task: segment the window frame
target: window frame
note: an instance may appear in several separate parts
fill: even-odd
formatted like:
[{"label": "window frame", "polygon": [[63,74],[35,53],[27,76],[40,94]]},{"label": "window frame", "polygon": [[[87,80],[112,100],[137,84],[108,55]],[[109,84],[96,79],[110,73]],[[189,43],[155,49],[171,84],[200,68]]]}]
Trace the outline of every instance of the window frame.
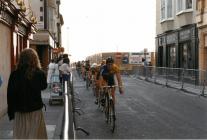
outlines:
[{"label": "window frame", "polygon": [[[193,8],[194,4],[193,5],[193,0],[192,1],[192,7],[188,9],[187,9],[186,5],[187,6],[186,4],[187,0],[176,0],[176,16],[177,16],[184,13],[193,12]],[[178,6],[178,1],[182,1],[182,10],[179,11]]]},{"label": "window frame", "polygon": [[44,21],[44,17],[42,16],[40,16],[40,20],[38,21],[43,22]]},{"label": "window frame", "polygon": [[171,17],[168,17],[168,14],[169,10],[168,12],[169,7],[168,9],[169,0],[164,0],[165,4],[164,6],[165,10],[164,14],[165,14],[163,17],[162,10],[163,6],[162,3],[163,5],[162,1],[163,0],[161,0],[160,7],[160,20],[161,24],[162,22],[174,20],[174,5],[173,1],[175,0],[171,0],[171,4],[172,6],[171,10],[172,14]]},{"label": "window frame", "polygon": [[40,8],[40,12],[43,12],[44,10],[42,6]]}]

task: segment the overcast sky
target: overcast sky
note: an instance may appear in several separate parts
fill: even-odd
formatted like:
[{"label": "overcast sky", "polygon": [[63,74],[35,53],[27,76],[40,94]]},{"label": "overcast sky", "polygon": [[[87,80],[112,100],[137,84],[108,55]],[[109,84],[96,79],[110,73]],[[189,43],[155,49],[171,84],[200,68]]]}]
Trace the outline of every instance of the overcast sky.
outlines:
[{"label": "overcast sky", "polygon": [[64,26],[62,27],[63,39],[63,45],[66,49],[66,52],[72,55],[71,58],[72,61],[83,60],[87,56],[97,53],[101,52],[122,51],[130,51],[134,52],[141,51],[145,48],[148,48],[149,51],[155,51],[155,15],[156,0],[61,0],[61,8],[60,10],[63,15],[64,21]]}]

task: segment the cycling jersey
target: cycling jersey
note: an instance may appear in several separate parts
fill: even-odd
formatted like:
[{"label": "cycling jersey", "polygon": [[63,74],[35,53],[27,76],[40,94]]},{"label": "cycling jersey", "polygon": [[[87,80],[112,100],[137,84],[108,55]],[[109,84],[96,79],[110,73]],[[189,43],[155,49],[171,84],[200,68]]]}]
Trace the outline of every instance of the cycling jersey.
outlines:
[{"label": "cycling jersey", "polygon": [[90,64],[86,64],[85,69],[87,71],[91,70],[90,69]]},{"label": "cycling jersey", "polygon": [[114,74],[119,73],[120,70],[119,69],[117,65],[113,64],[111,70],[108,70],[106,65],[103,66],[101,72],[101,74],[103,78],[108,84],[110,86],[115,85]]}]

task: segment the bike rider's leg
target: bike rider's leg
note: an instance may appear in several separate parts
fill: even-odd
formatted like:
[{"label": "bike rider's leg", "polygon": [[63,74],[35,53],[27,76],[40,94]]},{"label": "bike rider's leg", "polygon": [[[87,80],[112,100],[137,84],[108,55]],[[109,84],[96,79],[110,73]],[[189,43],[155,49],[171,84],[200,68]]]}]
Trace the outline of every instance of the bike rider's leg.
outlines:
[{"label": "bike rider's leg", "polygon": [[96,99],[95,104],[98,104],[98,99],[100,95],[99,96],[100,89],[99,84],[99,80],[95,80],[95,93]]},{"label": "bike rider's leg", "polygon": [[112,95],[114,106],[115,104],[115,88],[112,88]]}]

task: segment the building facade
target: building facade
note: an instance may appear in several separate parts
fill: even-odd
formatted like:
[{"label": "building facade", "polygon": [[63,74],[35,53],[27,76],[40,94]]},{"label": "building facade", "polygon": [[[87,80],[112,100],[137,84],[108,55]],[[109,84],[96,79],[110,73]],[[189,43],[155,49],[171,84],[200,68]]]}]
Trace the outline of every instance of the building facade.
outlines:
[{"label": "building facade", "polygon": [[157,33],[156,40],[156,65],[160,67],[184,68],[189,69],[198,69],[198,30],[196,24],[195,18],[196,14],[196,0],[156,0],[156,35]]},{"label": "building facade", "polygon": [[[13,2],[8,1],[0,0],[0,61],[1,59],[0,68],[0,76],[1,76],[3,80],[3,84],[0,88],[0,117],[6,113],[7,107],[7,88],[9,76],[12,70],[14,70],[16,65],[19,58],[19,55],[24,48],[28,48],[29,46],[29,41],[32,35],[35,31],[35,27],[33,21],[30,21],[26,15],[29,10],[27,10],[27,1],[11,1]],[[18,4],[16,3],[19,2]]]},{"label": "building facade", "polygon": [[196,16],[196,20],[198,28],[199,44],[199,69],[202,70],[207,70],[207,0],[197,0],[197,4],[196,11],[197,9]]},{"label": "building facade", "polygon": [[[37,52],[39,56],[43,69],[46,71],[50,60],[56,56],[57,58],[59,53],[61,53],[61,51],[57,51],[57,48],[61,48],[62,47],[61,34],[61,27],[63,24],[63,18],[61,14],[59,12],[60,0],[32,0],[31,3],[31,7],[33,11],[35,11],[34,15],[35,14],[37,18],[37,32],[34,36],[34,41],[33,39],[30,43],[30,47],[35,49]],[[64,50],[62,49],[61,49],[59,50]]]}]

